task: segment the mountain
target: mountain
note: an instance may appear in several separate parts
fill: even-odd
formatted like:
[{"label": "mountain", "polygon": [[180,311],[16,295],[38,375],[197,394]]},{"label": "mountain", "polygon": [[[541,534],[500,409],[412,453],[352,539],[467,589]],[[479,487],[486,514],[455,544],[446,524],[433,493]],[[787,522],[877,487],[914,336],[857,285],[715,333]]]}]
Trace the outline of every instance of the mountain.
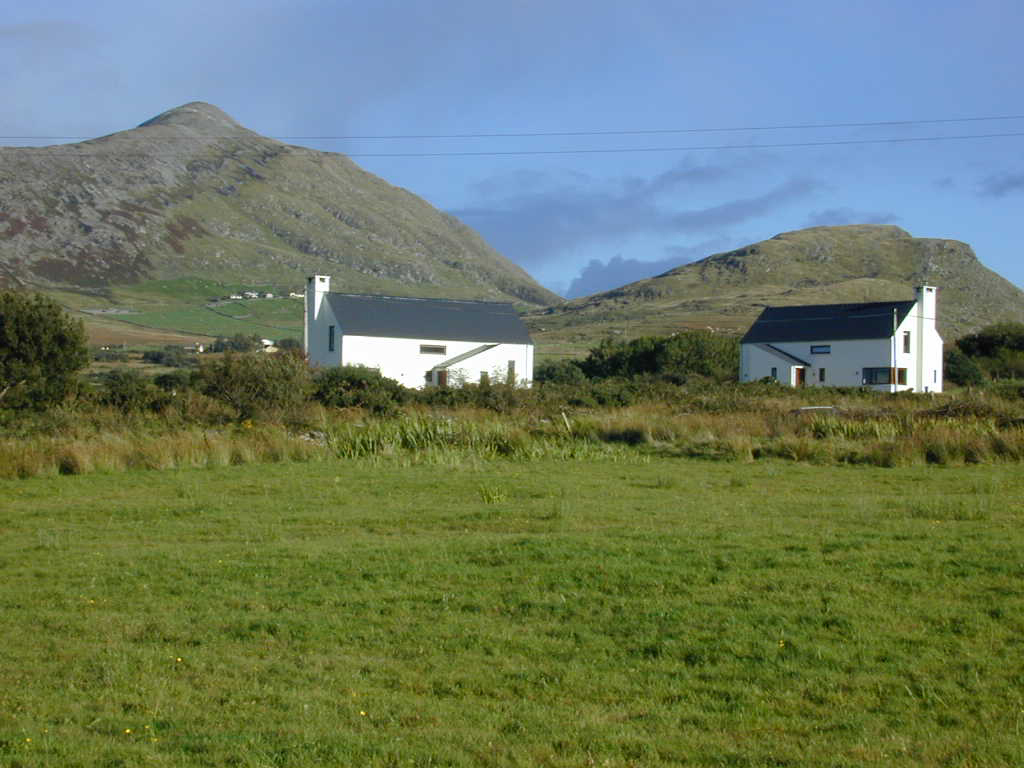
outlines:
[{"label": "mountain", "polygon": [[542,306],[562,301],[485,243],[476,232],[407,191],[367,173],[343,155],[288,145],[251,132],[213,105],[194,102],[163,113],[133,129],[80,143],[34,148],[0,148],[0,286],[108,294],[113,287],[198,276],[227,284],[301,288],[308,273],[330,274],[337,290],[437,297],[493,299]]},{"label": "mountain", "polygon": [[1024,321],[1024,292],[980,263],[968,244],[952,240],[913,237],[899,227],[883,225],[853,225],[812,228],[785,233],[726,253],[720,253],[612,291],[581,298],[549,310],[532,312],[527,321],[533,332],[548,344],[562,343],[570,348],[606,334],[668,333],[687,327],[707,327],[737,333],[745,331],[765,306],[911,299],[914,285],[927,284],[939,287],[938,326],[944,340],[951,341],[984,325],[1003,320]]}]

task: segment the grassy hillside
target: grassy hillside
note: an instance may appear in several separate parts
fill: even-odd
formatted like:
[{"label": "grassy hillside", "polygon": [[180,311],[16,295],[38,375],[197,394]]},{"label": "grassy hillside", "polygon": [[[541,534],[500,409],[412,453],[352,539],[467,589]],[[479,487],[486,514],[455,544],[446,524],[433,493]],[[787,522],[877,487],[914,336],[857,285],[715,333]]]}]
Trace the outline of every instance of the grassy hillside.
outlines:
[{"label": "grassy hillside", "polygon": [[561,300],[487,245],[474,231],[415,196],[364,171],[344,156],[287,145],[249,132],[211,104],[192,103],[160,115],[134,129],[78,144],[36,148],[0,148],[0,287],[75,291],[119,301],[124,295],[119,289],[148,281],[199,277],[224,284],[257,284],[298,287],[309,273],[331,274],[338,289],[399,295],[509,300],[526,305],[547,305]]},{"label": "grassy hillside", "polygon": [[967,244],[949,240],[914,237],[894,226],[856,225],[838,227],[817,227],[788,233],[726,253],[717,254],[649,279],[530,314],[528,323],[540,345],[556,351],[579,353],[604,335],[666,334],[682,328],[711,328],[730,333],[743,333],[765,306],[912,299],[914,285],[927,284],[939,287],[939,331],[948,342],[989,323],[1004,320],[1024,321],[1024,292],[982,265]]}]

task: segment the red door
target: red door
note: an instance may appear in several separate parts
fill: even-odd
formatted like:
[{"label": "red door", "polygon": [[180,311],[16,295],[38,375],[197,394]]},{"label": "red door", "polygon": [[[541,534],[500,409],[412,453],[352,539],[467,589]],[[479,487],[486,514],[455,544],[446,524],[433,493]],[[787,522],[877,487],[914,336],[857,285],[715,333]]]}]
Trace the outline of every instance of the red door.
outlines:
[{"label": "red door", "polygon": [[796,387],[805,387],[805,378],[806,372],[804,367],[796,367]]}]

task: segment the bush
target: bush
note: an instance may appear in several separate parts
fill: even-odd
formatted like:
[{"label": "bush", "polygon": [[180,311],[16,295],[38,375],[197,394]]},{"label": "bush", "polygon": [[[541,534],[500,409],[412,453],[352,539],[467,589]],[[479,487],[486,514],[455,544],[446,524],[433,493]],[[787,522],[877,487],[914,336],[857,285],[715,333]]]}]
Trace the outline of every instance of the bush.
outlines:
[{"label": "bush", "polygon": [[946,353],[944,361],[944,380],[962,386],[973,386],[983,384],[986,380],[986,376],[979,365],[959,348],[954,347]]},{"label": "bush", "polygon": [[154,378],[154,384],[161,389],[168,392],[174,392],[186,390],[191,387],[193,375],[188,371],[182,370],[176,370],[176,371],[160,374]]},{"label": "bush", "polygon": [[312,389],[311,371],[303,358],[289,353],[259,353],[237,354],[228,351],[220,359],[202,360],[198,377],[198,386],[201,392],[233,407],[242,419],[299,407],[306,401]]},{"label": "bush", "polygon": [[240,333],[229,338],[223,337],[217,337],[211,347],[211,352],[232,352],[245,353],[258,351],[262,349],[262,340],[260,336],[256,335],[247,335]]},{"label": "bush", "polygon": [[101,402],[125,412],[148,410],[159,411],[169,403],[168,394],[139,372],[132,369],[121,368],[112,370],[104,374],[102,378],[103,389],[100,395]]},{"label": "bush", "polygon": [[540,383],[575,385],[583,384],[587,378],[577,360],[571,359],[567,360],[545,361],[536,365],[534,373],[534,381]]},{"label": "bush", "polygon": [[80,320],[72,320],[55,301],[38,294],[31,296],[7,292],[0,294],[0,406],[12,408],[29,407],[42,408],[61,401],[77,388],[77,372],[89,362],[89,356],[84,329]]},{"label": "bush", "polygon": [[129,354],[125,351],[120,349],[97,349],[92,354],[93,360],[97,362],[128,362],[130,358]]},{"label": "bush", "polygon": [[578,365],[585,375],[592,378],[630,377],[645,374],[655,375],[676,383],[684,383],[692,377],[707,377],[719,382],[735,381],[739,365],[739,344],[736,338],[716,335],[707,331],[686,331],[669,337],[643,337],[627,341],[606,340],[590,351],[589,356]]},{"label": "bush", "polygon": [[286,337],[277,341],[276,344],[277,348],[282,351],[295,352],[302,352],[303,348],[303,344],[301,340],[291,337]]},{"label": "bush", "polygon": [[397,382],[382,375],[378,370],[362,366],[338,366],[318,370],[313,378],[313,398],[327,407],[362,407],[379,414],[391,412],[408,400],[409,391]]},{"label": "bush", "polygon": [[975,333],[966,335],[956,341],[957,348],[967,356],[993,358],[998,356],[1000,350],[1005,349],[1024,352],[1024,323],[1006,322],[987,326]]},{"label": "bush", "polygon": [[188,353],[179,346],[169,345],[160,350],[149,350],[143,353],[142,358],[144,362],[172,367],[177,367],[194,366],[198,364],[198,359],[196,355]]}]

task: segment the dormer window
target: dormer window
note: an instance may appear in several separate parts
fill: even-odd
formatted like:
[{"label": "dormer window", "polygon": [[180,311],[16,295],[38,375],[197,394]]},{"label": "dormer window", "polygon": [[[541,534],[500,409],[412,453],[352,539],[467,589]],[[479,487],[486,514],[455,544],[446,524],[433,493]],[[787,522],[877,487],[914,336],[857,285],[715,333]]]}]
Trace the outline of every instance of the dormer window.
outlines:
[{"label": "dormer window", "polygon": [[810,354],[831,354],[831,345],[826,344],[824,345],[810,345]]}]

